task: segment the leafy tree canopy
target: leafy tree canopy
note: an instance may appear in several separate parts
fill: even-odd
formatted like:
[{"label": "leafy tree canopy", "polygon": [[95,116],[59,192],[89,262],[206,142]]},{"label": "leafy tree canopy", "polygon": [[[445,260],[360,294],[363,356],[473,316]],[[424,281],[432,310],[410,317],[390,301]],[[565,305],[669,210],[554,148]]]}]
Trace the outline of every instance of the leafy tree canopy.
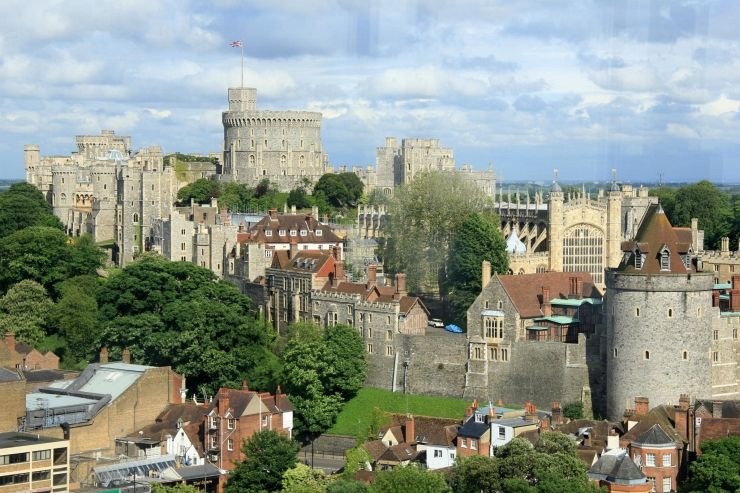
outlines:
[{"label": "leafy tree canopy", "polygon": [[60,230],[64,228],[58,218],[53,215],[51,207],[46,200],[40,190],[31,184],[23,183],[15,183],[4,192],[0,194],[0,237],[6,236],[21,229],[32,226],[46,226]]},{"label": "leafy tree canopy", "polygon": [[235,468],[230,475],[226,488],[226,493],[255,493],[280,491],[281,483],[286,472],[295,466],[298,449],[298,445],[290,439],[271,430],[258,431],[243,443],[242,451],[246,460],[237,463]]},{"label": "leafy tree canopy", "polygon": [[399,467],[389,470],[378,472],[373,483],[370,488],[370,492],[387,493],[451,493],[452,490],[445,479],[441,474],[422,469],[414,464],[403,467]]},{"label": "leafy tree canopy", "polygon": [[584,409],[583,402],[579,401],[576,401],[565,404],[563,408],[563,415],[567,418],[573,420],[579,419],[583,419],[584,415]]},{"label": "leafy tree canopy", "polygon": [[272,389],[279,369],[276,356],[271,351],[275,338],[273,329],[250,310],[250,300],[232,284],[218,280],[210,270],[184,262],[171,262],[155,256],[146,256],[129,266],[105,283],[98,296],[101,317],[106,323],[102,333],[101,344],[108,346],[112,355],[128,346],[135,361],[159,366],[170,365],[202,389],[212,392],[222,385],[236,387],[243,378],[248,378],[255,388]]},{"label": "leafy tree canopy", "polygon": [[50,329],[64,337],[68,354],[61,355],[67,367],[78,364],[83,365],[91,359],[98,348],[98,340],[100,336],[100,323],[98,306],[96,297],[102,286],[99,278],[92,276],[79,276],[66,280],[58,285],[58,291],[62,294],[59,300],[52,308],[49,319]]},{"label": "leafy tree canopy", "polygon": [[45,335],[45,326],[53,304],[47,293],[46,289],[40,284],[32,280],[22,280],[10,288],[0,300],[0,335],[9,332],[15,332],[17,339],[34,346],[39,344]]},{"label": "leafy tree canopy", "polygon": [[680,492],[685,493],[695,493],[704,492],[719,493],[740,491],[740,436],[732,436],[713,441],[706,441],[701,443],[702,454],[690,466],[689,478],[681,485]]},{"label": "leafy tree canopy", "polygon": [[185,186],[178,191],[177,197],[179,205],[189,205],[192,199],[199,204],[208,202],[213,198],[218,197],[220,190],[219,184],[220,183],[203,178],[201,178]]},{"label": "leafy tree canopy", "polygon": [[366,493],[369,491],[369,487],[364,483],[357,481],[345,479],[340,479],[328,484],[326,491],[328,493]]},{"label": "leafy tree canopy", "polygon": [[323,196],[331,206],[342,209],[356,206],[363,193],[364,186],[355,173],[347,172],[345,173],[329,173],[322,175],[314,187],[313,192],[315,196]]},{"label": "leafy tree canopy", "polygon": [[490,202],[477,185],[457,175],[433,172],[416,175],[414,181],[397,189],[388,207],[389,217],[386,227],[388,240],[385,244],[384,259],[386,270],[390,273],[404,272],[407,276],[408,289],[413,292],[442,290],[446,282],[446,264],[451,241],[460,224],[472,213],[486,209]]},{"label": "leafy tree canopy", "polygon": [[482,288],[482,261],[486,260],[491,262],[491,273],[506,273],[508,269],[508,260],[505,242],[498,228],[498,218],[494,215],[483,215],[479,213],[471,213],[457,227],[454,233],[452,244],[447,261],[447,280],[446,284],[453,322],[465,327],[467,309],[479,294]]},{"label": "leafy tree canopy", "polygon": [[282,478],[282,491],[285,493],[325,493],[329,480],[326,474],[321,470],[313,469],[308,466],[301,463],[296,463],[293,467],[285,471]]},{"label": "leafy tree canopy", "polygon": [[152,493],[201,493],[202,490],[192,485],[181,483],[171,486],[165,486],[157,483],[153,483],[151,489]]}]

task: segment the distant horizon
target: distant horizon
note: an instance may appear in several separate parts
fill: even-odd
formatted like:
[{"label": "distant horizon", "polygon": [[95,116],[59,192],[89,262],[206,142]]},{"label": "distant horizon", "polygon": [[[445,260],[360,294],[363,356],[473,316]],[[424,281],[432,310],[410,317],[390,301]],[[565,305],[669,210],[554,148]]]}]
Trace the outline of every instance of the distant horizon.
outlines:
[{"label": "distant horizon", "polygon": [[388,135],[400,138],[435,138],[454,151],[456,162],[484,170],[490,163],[505,180],[546,180],[557,167],[563,179],[607,179],[612,168],[617,168],[619,179],[636,183],[650,181],[690,182],[707,179],[717,183],[740,183],[740,30],[740,2],[675,0],[605,2],[464,0],[450,3],[415,0],[366,2],[335,0],[307,3],[222,0],[216,3],[81,0],[44,5],[44,16],[36,2],[0,2],[0,16],[8,21],[0,35],[0,91],[0,175],[23,177],[23,144],[40,144],[42,155],[65,155],[74,149],[74,135],[98,134],[102,128],[131,136],[136,149],[152,145],[186,153],[219,151],[224,147],[221,114],[227,107],[227,88],[240,85],[241,50],[229,46],[235,39],[244,42],[244,86],[256,87],[258,109],[319,111],[323,114],[322,143],[332,165],[374,165],[376,150]]}]

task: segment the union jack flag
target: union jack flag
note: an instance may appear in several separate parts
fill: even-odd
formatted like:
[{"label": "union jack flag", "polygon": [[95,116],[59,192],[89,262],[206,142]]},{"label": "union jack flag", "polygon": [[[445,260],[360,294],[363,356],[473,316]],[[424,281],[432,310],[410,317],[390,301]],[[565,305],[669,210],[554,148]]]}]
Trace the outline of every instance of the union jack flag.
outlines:
[{"label": "union jack flag", "polygon": [[230,46],[233,47],[240,47],[242,46],[242,42],[241,40],[237,40],[229,43]]}]

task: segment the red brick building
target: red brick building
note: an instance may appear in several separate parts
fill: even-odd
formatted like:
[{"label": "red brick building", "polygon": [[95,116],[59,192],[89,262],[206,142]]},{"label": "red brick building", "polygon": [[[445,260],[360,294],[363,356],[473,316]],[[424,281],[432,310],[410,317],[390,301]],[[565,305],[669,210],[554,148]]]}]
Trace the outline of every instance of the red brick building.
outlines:
[{"label": "red brick building", "polygon": [[208,460],[222,469],[233,470],[235,462],[245,459],[241,449],[243,442],[257,431],[270,430],[292,437],[294,407],[286,395],[281,393],[279,387],[275,395],[250,391],[245,380],[241,389],[221,388],[206,410],[206,418],[204,424],[204,445]]}]

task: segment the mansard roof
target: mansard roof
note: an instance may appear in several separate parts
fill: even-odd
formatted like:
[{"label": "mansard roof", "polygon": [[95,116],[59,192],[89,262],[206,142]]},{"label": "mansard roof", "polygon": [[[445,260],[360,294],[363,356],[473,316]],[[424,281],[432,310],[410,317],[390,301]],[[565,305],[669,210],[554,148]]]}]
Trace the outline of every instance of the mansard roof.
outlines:
[{"label": "mansard roof", "polygon": [[[291,241],[298,243],[338,243],[343,240],[334,233],[330,227],[320,223],[312,214],[278,214],[272,211],[250,229],[250,240],[262,243],[291,243]],[[290,236],[291,229],[299,233],[295,236]],[[307,231],[304,236],[299,235],[301,230]],[[271,235],[267,236],[265,231],[270,229]],[[279,234],[282,229],[284,235]]]},{"label": "mansard roof", "polygon": [[550,291],[550,300],[557,298],[570,298],[571,278],[578,278],[581,282],[581,292],[575,295],[585,298],[596,298],[601,299],[602,293],[595,287],[591,274],[583,272],[547,272],[543,273],[514,275],[495,275],[509,296],[521,318],[533,318],[543,316],[542,305],[542,288],[547,287]]},{"label": "mansard roof", "polygon": [[[681,230],[677,231],[672,226],[665,213],[660,205],[652,205],[649,210],[634,240],[621,243],[621,248],[625,255],[617,270],[624,272],[629,272],[648,274],[684,274],[695,270],[691,265],[688,270],[683,262],[681,255],[690,253],[691,247],[691,235]],[[669,250],[669,270],[661,270],[661,252],[665,249]],[[635,253],[637,249],[645,256],[640,269],[635,267]]]}]

